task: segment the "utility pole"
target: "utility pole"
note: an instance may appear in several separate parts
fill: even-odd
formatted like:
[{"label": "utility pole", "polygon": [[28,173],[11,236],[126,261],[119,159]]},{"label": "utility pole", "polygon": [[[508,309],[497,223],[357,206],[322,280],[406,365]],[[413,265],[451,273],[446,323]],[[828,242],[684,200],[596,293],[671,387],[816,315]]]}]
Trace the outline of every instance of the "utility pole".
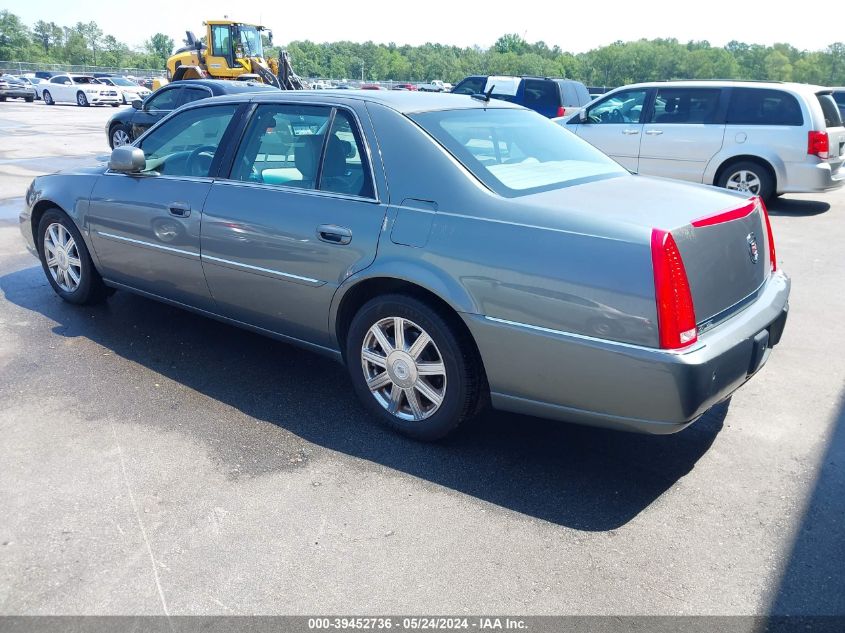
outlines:
[{"label": "utility pole", "polygon": [[365,64],[363,60],[362,59],[361,66],[361,81],[363,82],[365,79]]}]

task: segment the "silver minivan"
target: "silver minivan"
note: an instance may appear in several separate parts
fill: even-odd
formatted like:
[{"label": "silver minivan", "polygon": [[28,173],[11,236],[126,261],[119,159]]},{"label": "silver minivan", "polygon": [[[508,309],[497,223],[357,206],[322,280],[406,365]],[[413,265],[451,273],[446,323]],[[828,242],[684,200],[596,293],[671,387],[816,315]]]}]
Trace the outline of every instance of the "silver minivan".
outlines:
[{"label": "silver minivan", "polygon": [[557,121],[634,172],[715,185],[768,198],[783,193],[821,192],[841,187],[845,182],[845,129],[831,89],[795,83],[728,81],[678,81],[647,83],[625,86],[610,92],[574,116]]}]

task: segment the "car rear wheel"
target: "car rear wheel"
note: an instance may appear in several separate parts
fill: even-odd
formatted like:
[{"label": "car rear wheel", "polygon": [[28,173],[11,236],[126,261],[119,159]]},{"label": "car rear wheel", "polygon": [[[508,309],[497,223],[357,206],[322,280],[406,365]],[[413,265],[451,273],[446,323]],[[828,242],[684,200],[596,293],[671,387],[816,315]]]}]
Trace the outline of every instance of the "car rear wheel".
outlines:
[{"label": "car rear wheel", "polygon": [[128,127],[124,124],[117,124],[111,128],[109,138],[110,146],[112,149],[132,143]]},{"label": "car rear wheel", "polygon": [[42,266],[49,283],[62,299],[75,304],[89,304],[101,301],[110,294],[110,290],[106,287],[94,266],[86,246],[75,224],[63,213],[57,209],[50,209],[44,213],[39,223],[37,247]]},{"label": "car rear wheel", "polygon": [[361,308],[352,320],[346,342],[346,361],[356,393],[368,409],[384,423],[403,434],[418,440],[433,441],[446,436],[477,411],[480,398],[483,372],[474,347],[466,334],[452,325],[438,312],[422,301],[403,295],[389,295],[372,299]]},{"label": "car rear wheel", "polygon": [[77,92],[77,105],[81,107],[85,107],[90,106],[86,96],[83,91]]},{"label": "car rear wheel", "polygon": [[55,103],[49,91],[45,90],[42,94],[43,101],[44,101],[46,105],[54,105]]},{"label": "car rear wheel", "polygon": [[722,171],[717,185],[730,190],[749,194],[755,196],[759,196],[765,200],[771,199],[774,193],[775,185],[773,178],[766,167],[759,163],[751,161],[742,161],[730,165]]}]

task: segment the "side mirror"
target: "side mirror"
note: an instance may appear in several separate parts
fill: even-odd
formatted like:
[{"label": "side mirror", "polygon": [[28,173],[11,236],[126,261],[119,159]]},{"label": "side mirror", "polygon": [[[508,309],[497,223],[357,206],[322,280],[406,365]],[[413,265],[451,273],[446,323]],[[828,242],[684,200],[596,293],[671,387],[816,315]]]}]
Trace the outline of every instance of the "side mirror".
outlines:
[{"label": "side mirror", "polygon": [[146,160],[143,151],[139,148],[127,145],[117,147],[113,149],[108,165],[110,170],[123,173],[140,173],[146,166]]},{"label": "side mirror", "polygon": [[267,35],[270,46],[273,46],[273,34],[272,30],[269,30]]},{"label": "side mirror", "polygon": [[143,104],[142,100],[138,99],[134,99],[131,103],[132,107],[136,110],[142,110],[143,106]]},{"label": "side mirror", "polygon": [[588,122],[588,117],[586,109],[581,109],[578,114],[578,118],[579,122],[584,123]]}]

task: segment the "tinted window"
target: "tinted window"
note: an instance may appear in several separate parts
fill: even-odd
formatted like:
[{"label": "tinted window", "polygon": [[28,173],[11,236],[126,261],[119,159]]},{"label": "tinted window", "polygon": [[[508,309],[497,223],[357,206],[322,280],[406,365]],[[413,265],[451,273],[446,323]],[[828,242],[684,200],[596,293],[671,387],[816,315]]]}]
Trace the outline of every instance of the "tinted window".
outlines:
[{"label": "tinted window", "polygon": [[215,153],[225,131],[239,104],[226,104],[217,106],[195,108],[176,114],[150,133],[142,142],[140,146],[146,156],[146,168],[142,171],[177,176],[208,176]]},{"label": "tinted window", "polygon": [[181,105],[202,99],[211,97],[212,95],[208,90],[200,88],[190,88],[183,91],[183,98],[179,105]]},{"label": "tinted window", "polygon": [[533,109],[556,109],[560,104],[559,87],[555,82],[549,81],[526,79],[525,83],[523,104],[527,107]]},{"label": "tinted window", "polygon": [[368,163],[366,159],[364,147],[357,126],[349,113],[339,109],[335,116],[327,143],[319,185],[320,190],[372,198],[374,194]]},{"label": "tinted window", "polygon": [[591,123],[611,124],[616,123],[640,123],[643,107],[647,94],[647,89],[633,89],[619,92],[608,98],[596,104],[587,110],[588,120]]},{"label": "tinted window", "polygon": [[715,123],[721,93],[720,89],[672,88],[660,88],[657,92],[650,122],[664,124],[683,123],[694,124]]},{"label": "tinted window", "polygon": [[160,92],[152,96],[147,102],[145,106],[147,110],[156,110],[169,111],[174,109],[179,105],[180,97],[184,91],[174,87]]},{"label": "tinted window", "polygon": [[256,110],[244,136],[232,169],[231,178],[237,180],[310,189],[316,188],[319,162],[332,108],[319,106],[279,105],[259,105]]},{"label": "tinted window", "polygon": [[839,107],[845,107],[845,91],[839,91],[833,93],[833,97]]},{"label": "tinted window", "polygon": [[520,109],[477,109],[428,112],[410,116],[415,120],[486,185],[501,195],[511,197],[551,189],[598,178],[627,174],[623,168],[593,147],[559,125],[533,112]]},{"label": "tinted window", "polygon": [[225,25],[216,25],[212,27],[212,55],[217,56],[226,56],[231,54],[231,42],[230,38],[229,27]]},{"label": "tinted window", "polygon": [[785,92],[778,90],[751,88],[733,88],[731,100],[727,115],[727,124],[758,125],[777,125],[798,126],[803,125],[803,117],[799,103],[795,97]]},{"label": "tinted window", "polygon": [[453,90],[452,93],[467,95],[482,93],[486,81],[486,77],[470,77],[460,82]]},{"label": "tinted window", "polygon": [[842,125],[839,109],[831,94],[818,94],[817,97],[822,109],[826,127],[838,127]]}]

